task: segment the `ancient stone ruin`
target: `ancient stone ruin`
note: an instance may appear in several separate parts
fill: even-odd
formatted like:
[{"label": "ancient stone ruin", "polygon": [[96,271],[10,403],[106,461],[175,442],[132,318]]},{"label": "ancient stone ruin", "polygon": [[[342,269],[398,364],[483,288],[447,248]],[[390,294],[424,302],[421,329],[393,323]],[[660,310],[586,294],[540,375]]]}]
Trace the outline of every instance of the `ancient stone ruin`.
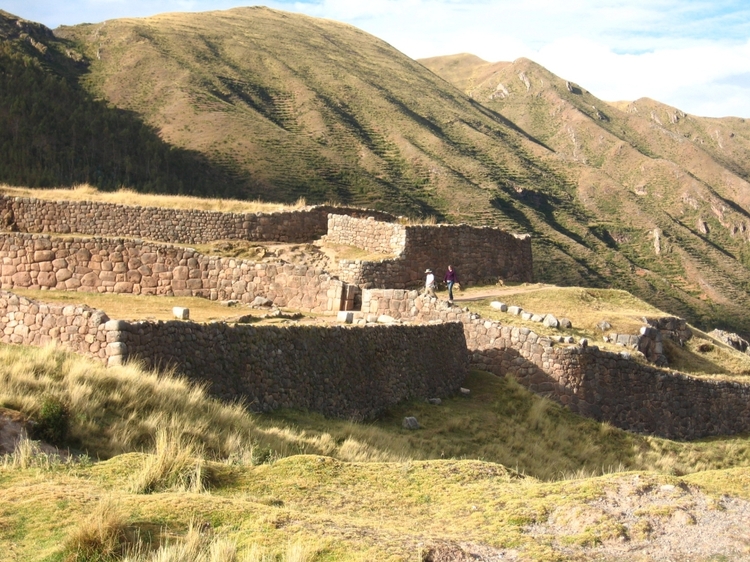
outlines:
[{"label": "ancient stone ruin", "polygon": [[[3,342],[36,345],[58,342],[77,352],[114,365],[135,356],[153,366],[173,365],[184,374],[207,383],[214,394],[227,398],[244,397],[252,407],[261,411],[281,407],[309,408],[329,415],[365,419],[404,399],[446,397],[459,391],[469,365],[503,376],[512,376],[530,390],[553,398],[578,413],[631,430],[682,439],[750,431],[750,386],[729,382],[698,379],[634,361],[630,352],[612,353],[569,337],[543,338],[531,330],[484,319],[415,290],[427,266],[437,271],[451,263],[460,271],[464,284],[501,280],[531,281],[532,270],[531,239],[495,229],[445,225],[404,225],[382,212],[317,206],[298,211],[263,215],[185,211],[81,202],[53,202],[3,196],[5,232],[0,234],[0,283],[4,291],[16,288],[187,296],[234,302],[262,302],[312,312],[343,314],[341,321],[365,327],[257,327],[219,322],[204,324],[175,320],[168,322],[126,322],[108,319],[104,313],[84,306],[59,306],[34,302],[9,293],[0,293],[0,328]],[[208,256],[172,243],[195,243],[219,238],[309,242],[323,235],[329,243],[355,246],[382,258],[342,261],[336,272],[281,261],[265,262]],[[690,335],[685,322],[675,318],[650,320],[641,334],[624,339],[658,364],[663,337],[683,343]],[[506,305],[507,312],[546,322],[548,317]],[[385,326],[367,324],[381,319],[408,324]],[[561,328],[563,319],[549,319]]]}]

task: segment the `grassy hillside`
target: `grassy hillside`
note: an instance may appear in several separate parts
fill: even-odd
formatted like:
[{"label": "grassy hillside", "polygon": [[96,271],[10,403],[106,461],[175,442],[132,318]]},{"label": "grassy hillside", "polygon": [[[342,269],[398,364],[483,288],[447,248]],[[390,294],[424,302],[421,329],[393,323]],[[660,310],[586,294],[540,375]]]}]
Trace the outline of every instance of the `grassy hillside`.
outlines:
[{"label": "grassy hillside", "polygon": [[[468,55],[424,62],[458,84],[459,89],[383,42],[348,25],[260,8],[242,8],[221,12],[164,15],[61,28],[39,40],[74,66],[51,65],[34,44],[9,35],[4,44],[23,49],[41,72],[116,115],[126,115],[155,134],[169,154],[182,154],[198,167],[169,164],[161,180],[135,175],[131,181],[113,172],[110,177],[137,188],[291,203],[304,196],[309,203],[331,201],[380,208],[415,217],[434,216],[444,221],[496,226],[533,234],[536,278],[547,283],[623,288],[672,313],[687,317],[703,328],[721,327],[749,334],[750,270],[747,165],[747,126],[739,120],[704,121],[669,117],[670,108],[650,108],[643,99],[624,112],[526,60],[491,65]],[[45,174],[56,168],[40,156],[78,153],[55,125],[57,148],[32,159]],[[31,115],[75,115],[42,105]],[[149,159],[145,154],[125,160],[142,171]],[[55,172],[58,184],[70,184],[71,175]],[[8,172],[5,182],[24,183]]]},{"label": "grassy hillside", "polygon": [[[750,127],[742,118],[710,119],[692,116],[650,100],[608,104],[580,86],[566,81],[527,59],[490,64],[469,54],[422,60],[424,64],[465,91],[469,96],[499,113],[551,148],[563,162],[575,185],[575,200],[584,206],[589,218],[588,231],[607,245],[610,263],[618,263],[615,253],[629,261],[632,275],[617,274],[617,283],[631,283],[629,290],[648,297],[650,302],[675,313],[684,313],[700,324],[732,323],[731,317],[742,317],[750,285],[748,243],[750,236],[750,185],[747,180]],[[633,279],[637,277],[652,287],[646,290]],[[744,320],[734,325],[745,329]]]},{"label": "grassy hillside", "polygon": [[88,71],[88,61],[68,42],[57,38],[44,26],[17,18],[0,10],[0,181],[33,187],[68,186],[86,182],[107,190],[126,186],[143,191],[174,193],[205,193],[209,190],[216,195],[232,194],[233,187],[224,171],[197,152],[175,147],[164,142],[156,128],[147,124],[133,112],[117,108],[82,88],[78,79]]},{"label": "grassy hillside", "polygon": [[[0,346],[0,405],[16,409],[43,424],[55,419],[46,403],[59,402],[67,409],[68,431],[59,443],[110,461],[62,460],[26,441],[14,454],[0,459],[0,546],[17,561],[126,560],[133,562],[176,560],[320,562],[338,560],[469,560],[468,553],[536,560],[601,559],[619,544],[620,556],[644,554],[660,558],[659,545],[669,538],[683,548],[709,555],[731,554],[738,546],[720,533],[733,521],[741,521],[750,492],[746,485],[750,458],[747,436],[683,443],[634,435],[578,416],[506,380],[475,371],[466,382],[472,395],[445,400],[439,407],[424,403],[403,403],[372,424],[363,425],[292,411],[260,416],[207,397],[204,391],[166,373],[147,373],[135,366],[108,368],[57,350]],[[423,428],[414,432],[400,428],[405,415],[416,415]],[[711,537],[710,545],[694,540],[701,532]],[[678,537],[689,518],[691,536]]]}]

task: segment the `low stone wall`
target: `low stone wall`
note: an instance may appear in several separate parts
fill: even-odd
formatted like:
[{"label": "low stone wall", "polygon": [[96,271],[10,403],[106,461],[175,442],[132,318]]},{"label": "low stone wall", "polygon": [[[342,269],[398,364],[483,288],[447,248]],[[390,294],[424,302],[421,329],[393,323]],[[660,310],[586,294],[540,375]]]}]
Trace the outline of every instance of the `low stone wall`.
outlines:
[{"label": "low stone wall", "polygon": [[231,239],[288,242],[310,242],[327,233],[329,213],[362,217],[373,217],[379,221],[392,222],[396,217],[385,212],[327,205],[312,206],[297,210],[272,213],[228,213],[213,211],[134,206],[88,201],[51,201],[27,197],[0,196],[0,207],[5,225],[21,232],[38,233],[75,233],[99,236],[123,236],[186,244],[206,243],[218,240]]},{"label": "low stone wall", "polygon": [[208,382],[211,393],[226,399],[244,398],[252,409],[264,411],[281,407],[310,409],[331,416],[360,419],[371,418],[389,406],[406,399],[450,396],[458,391],[467,374],[468,360],[462,326],[456,323],[425,326],[313,327],[256,327],[243,325],[229,326],[220,323],[200,324],[173,321],[168,322],[121,324],[119,340],[126,344],[129,357],[139,356],[152,366],[172,365],[192,379]]},{"label": "low stone wall", "polygon": [[[365,290],[363,296],[363,314],[386,314],[398,318],[426,322],[445,321],[462,323],[472,366],[502,376],[510,376],[533,392],[547,396],[565,405],[576,413],[612,424],[623,429],[674,439],[693,439],[713,435],[727,435],[750,431],[750,386],[732,382],[708,380],[650,366],[634,360],[629,352],[613,353],[588,345],[561,345],[528,329],[483,319],[456,306],[450,306],[443,300],[421,296],[415,291]],[[648,331],[661,335],[657,329],[648,327]]]},{"label": "low stone wall", "polygon": [[465,225],[421,225],[415,226],[393,225],[382,226],[374,222],[331,214],[329,219],[327,240],[357,246],[368,250],[386,253],[386,248],[397,254],[396,258],[377,261],[341,260],[341,280],[365,288],[389,288],[404,289],[418,286],[423,283],[425,269],[431,268],[439,281],[443,278],[449,264],[457,271],[460,283],[466,286],[500,279],[525,282],[531,281],[533,276],[531,242],[529,235],[519,236],[497,229],[485,227],[478,228]]},{"label": "low stone wall", "polygon": [[[737,383],[702,379],[645,365],[631,359],[626,353],[620,354],[600,350],[596,347],[570,346],[554,346],[549,338],[541,337],[527,329],[508,326],[483,326],[475,323],[467,332],[473,332],[467,341],[472,352],[472,364],[500,375],[513,377],[531,391],[551,397],[577,413],[635,432],[653,434],[670,439],[693,439],[713,435],[725,435],[750,431],[750,386]],[[488,339],[493,343],[484,346],[478,342]]]},{"label": "low stone wall", "polygon": [[204,256],[191,249],[134,240],[99,238],[53,237],[45,235],[19,234],[0,234],[0,288],[8,290],[18,287],[24,288],[202,297],[214,300],[234,299],[249,303],[256,296],[266,297],[276,305],[314,312],[337,311],[342,309],[346,296],[345,285],[322,270],[283,263],[257,263],[245,260]]},{"label": "low stone wall", "polygon": [[193,380],[207,384],[210,393],[228,400],[243,399],[253,410],[266,411],[282,407],[313,410],[330,416],[368,420],[401,400],[446,397],[456,393],[465,379],[469,367],[462,325],[455,323],[421,326],[377,326],[360,328],[295,326],[289,327],[234,325],[223,323],[202,324],[178,321],[162,322],[128,322],[108,319],[103,312],[83,306],[59,306],[40,303],[5,292],[0,292],[0,327],[3,343],[41,345],[56,342],[71,350],[113,365],[137,357],[151,367],[170,366]]},{"label": "low stone wall", "polygon": [[57,305],[40,303],[0,290],[0,329],[2,333],[1,342],[26,345],[42,346],[52,343],[58,343],[75,352],[104,361],[111,355],[119,352],[119,347],[107,333],[105,326],[109,319],[104,312],[82,305]]}]

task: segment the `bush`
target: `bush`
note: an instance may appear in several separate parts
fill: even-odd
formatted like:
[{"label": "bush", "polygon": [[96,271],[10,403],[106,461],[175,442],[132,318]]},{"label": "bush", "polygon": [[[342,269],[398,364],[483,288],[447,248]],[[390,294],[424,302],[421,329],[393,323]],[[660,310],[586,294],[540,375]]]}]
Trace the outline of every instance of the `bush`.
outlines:
[{"label": "bush", "polygon": [[58,399],[54,397],[46,397],[43,401],[38,415],[34,421],[30,431],[32,438],[46,442],[55,445],[59,445],[63,443],[67,437],[69,422],[69,416],[67,407]]}]

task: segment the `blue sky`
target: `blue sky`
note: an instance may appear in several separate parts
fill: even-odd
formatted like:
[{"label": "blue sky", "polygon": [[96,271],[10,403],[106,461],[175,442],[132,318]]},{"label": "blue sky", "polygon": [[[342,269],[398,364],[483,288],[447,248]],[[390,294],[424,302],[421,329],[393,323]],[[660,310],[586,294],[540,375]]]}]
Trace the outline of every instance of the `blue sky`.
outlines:
[{"label": "blue sky", "polygon": [[1,8],[19,16],[53,27],[124,17],[142,17],[168,11],[204,11],[259,4],[350,23],[381,38],[413,58],[468,52],[490,61],[511,60],[525,55],[562,77],[577,83],[604,100],[632,100],[647,96],[697,115],[750,117],[750,3],[746,0],[366,0],[319,0],[262,2],[219,0],[5,0]]}]

